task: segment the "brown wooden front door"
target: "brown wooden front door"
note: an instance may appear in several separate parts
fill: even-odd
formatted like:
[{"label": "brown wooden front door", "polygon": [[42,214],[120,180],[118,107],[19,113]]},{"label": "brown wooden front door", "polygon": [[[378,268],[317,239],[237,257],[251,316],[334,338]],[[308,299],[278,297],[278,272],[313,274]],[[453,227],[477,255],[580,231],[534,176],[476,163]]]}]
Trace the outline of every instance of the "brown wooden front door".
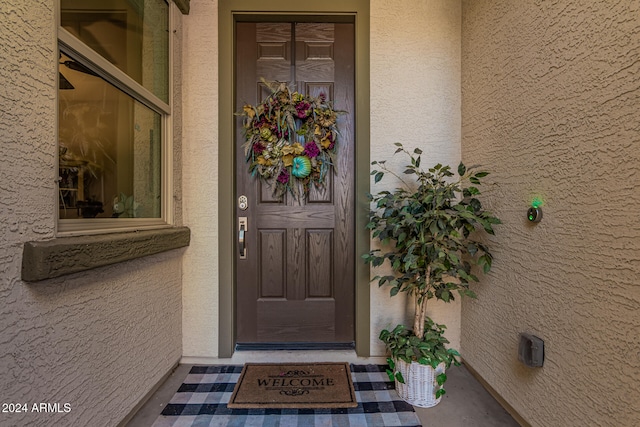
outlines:
[{"label": "brown wooden front door", "polygon": [[354,341],[354,295],[355,291],[354,244],[354,25],[349,23],[254,23],[238,22],[236,26],[236,112],[245,104],[256,104],[269,94],[261,80],[286,82],[296,91],[315,96],[324,93],[337,110],[346,111],[338,120],[340,134],[337,151],[337,169],[328,173],[324,190],[312,189],[307,200],[299,201],[290,195],[274,199],[272,188],[249,175],[243,149],[244,139],[240,118],[236,127],[236,198],[245,195],[249,204],[245,211],[236,206],[236,216],[247,218],[246,259],[241,259],[237,250],[236,317],[238,348],[292,348],[313,346],[331,348],[352,346]]}]

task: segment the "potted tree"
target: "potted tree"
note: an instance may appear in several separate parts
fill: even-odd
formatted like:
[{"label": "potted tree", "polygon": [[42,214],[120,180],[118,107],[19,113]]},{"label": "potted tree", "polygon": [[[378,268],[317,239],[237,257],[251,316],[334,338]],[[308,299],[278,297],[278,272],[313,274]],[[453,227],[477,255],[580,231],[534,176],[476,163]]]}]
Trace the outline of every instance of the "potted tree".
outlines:
[{"label": "potted tree", "polygon": [[392,297],[403,292],[414,298],[415,308],[412,328],[400,324],[392,330],[384,330],[379,334],[390,355],[388,372],[402,398],[415,406],[428,407],[437,404],[444,393],[445,371],[452,363],[459,366],[459,352],[447,347],[448,342],[444,335],[445,326],[436,324],[427,315],[427,302],[432,299],[448,302],[454,300],[456,294],[475,298],[475,294],[470,288],[470,284],[478,281],[477,270],[487,274],[492,264],[492,257],[486,245],[478,239],[482,233],[494,234],[493,226],[500,223],[499,219],[483,208],[479,199],[481,180],[489,173],[468,168],[461,162],[455,174],[449,166],[438,164],[426,170],[421,169],[421,150],[417,147],[411,154],[398,142],[396,153],[405,153],[410,159],[403,174],[413,179],[407,183],[401,176],[388,169],[385,161],[371,162],[380,169],[371,171],[376,184],[388,173],[400,180],[403,186],[392,192],[384,191],[368,196],[373,205],[367,226],[372,232],[372,238],[380,241],[383,247],[391,249],[385,252],[375,249],[362,256],[366,262],[377,268],[388,260],[394,275],[377,275],[371,280],[381,286],[388,286]]}]

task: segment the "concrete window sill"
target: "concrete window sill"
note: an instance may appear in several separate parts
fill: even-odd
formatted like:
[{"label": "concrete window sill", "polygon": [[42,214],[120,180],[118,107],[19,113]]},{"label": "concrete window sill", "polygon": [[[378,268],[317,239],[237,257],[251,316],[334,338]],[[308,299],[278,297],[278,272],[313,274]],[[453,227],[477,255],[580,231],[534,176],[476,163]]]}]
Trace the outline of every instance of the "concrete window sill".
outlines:
[{"label": "concrete window sill", "polygon": [[22,280],[28,282],[35,282],[130,260],[188,246],[190,241],[190,230],[186,227],[175,227],[163,229],[84,236],[63,237],[45,241],[26,242],[23,249],[22,270]]}]

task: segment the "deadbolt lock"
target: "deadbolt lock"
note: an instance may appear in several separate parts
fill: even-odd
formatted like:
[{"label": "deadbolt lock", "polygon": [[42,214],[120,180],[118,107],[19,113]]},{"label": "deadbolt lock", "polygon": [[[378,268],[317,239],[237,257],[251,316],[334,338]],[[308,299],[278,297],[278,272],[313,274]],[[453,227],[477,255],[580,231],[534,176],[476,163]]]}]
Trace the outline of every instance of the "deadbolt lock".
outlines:
[{"label": "deadbolt lock", "polygon": [[248,200],[246,196],[245,195],[241,195],[238,199],[238,205],[239,209],[243,211],[247,209],[248,207]]}]

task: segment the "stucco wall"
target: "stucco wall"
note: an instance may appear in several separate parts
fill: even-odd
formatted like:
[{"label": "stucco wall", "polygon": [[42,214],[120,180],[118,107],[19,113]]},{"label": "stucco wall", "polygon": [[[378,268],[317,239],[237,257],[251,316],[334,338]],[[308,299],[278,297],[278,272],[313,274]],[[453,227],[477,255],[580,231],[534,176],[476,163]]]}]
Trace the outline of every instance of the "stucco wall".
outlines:
[{"label": "stucco wall", "polygon": [[[493,244],[495,259],[491,277],[476,288],[482,299],[463,303],[462,349],[466,359],[512,407],[534,426],[636,426],[640,417],[640,283],[640,228],[638,224],[640,167],[640,5],[636,2],[589,2],[571,1],[529,2],[464,0],[462,29],[463,159],[486,165],[498,187],[491,192],[492,208],[504,221]],[[527,331],[545,340],[545,367],[534,369],[523,367],[517,360],[518,333]],[[526,208],[536,195],[544,199],[544,220],[534,227],[525,222]]]},{"label": "stucco wall", "polygon": [[[393,144],[398,141],[411,151],[416,147],[423,149],[422,164],[429,168],[439,162],[456,166],[460,160],[460,134],[461,6],[459,1],[432,1],[414,0],[390,1],[374,0],[371,4],[370,48],[371,52],[371,160],[383,160],[391,157],[396,148]],[[377,337],[380,330],[405,322],[405,295],[389,298],[389,289],[372,285],[371,310],[371,343],[372,355],[384,355],[384,347]],[[453,348],[459,348],[460,326],[460,300],[448,304],[430,302],[428,312],[436,321],[447,325],[447,336]],[[398,186],[391,176],[386,176],[384,180],[371,188],[373,193],[386,189],[391,190]],[[399,154],[388,161],[389,166],[397,166],[397,172],[403,172],[407,159]],[[372,271],[373,276],[383,271]]]},{"label": "stucco wall", "polygon": [[[54,238],[57,204],[55,180],[57,173],[56,113],[57,47],[53,0],[3,1],[0,5],[0,80],[0,226],[0,370],[1,374],[0,403],[28,403],[29,414],[1,414],[0,424],[4,426],[64,426],[117,425],[143,396],[172,368],[181,355],[181,249],[87,272],[31,284],[20,281],[22,246],[26,241]],[[33,403],[70,403],[69,413],[31,413]]]}]

